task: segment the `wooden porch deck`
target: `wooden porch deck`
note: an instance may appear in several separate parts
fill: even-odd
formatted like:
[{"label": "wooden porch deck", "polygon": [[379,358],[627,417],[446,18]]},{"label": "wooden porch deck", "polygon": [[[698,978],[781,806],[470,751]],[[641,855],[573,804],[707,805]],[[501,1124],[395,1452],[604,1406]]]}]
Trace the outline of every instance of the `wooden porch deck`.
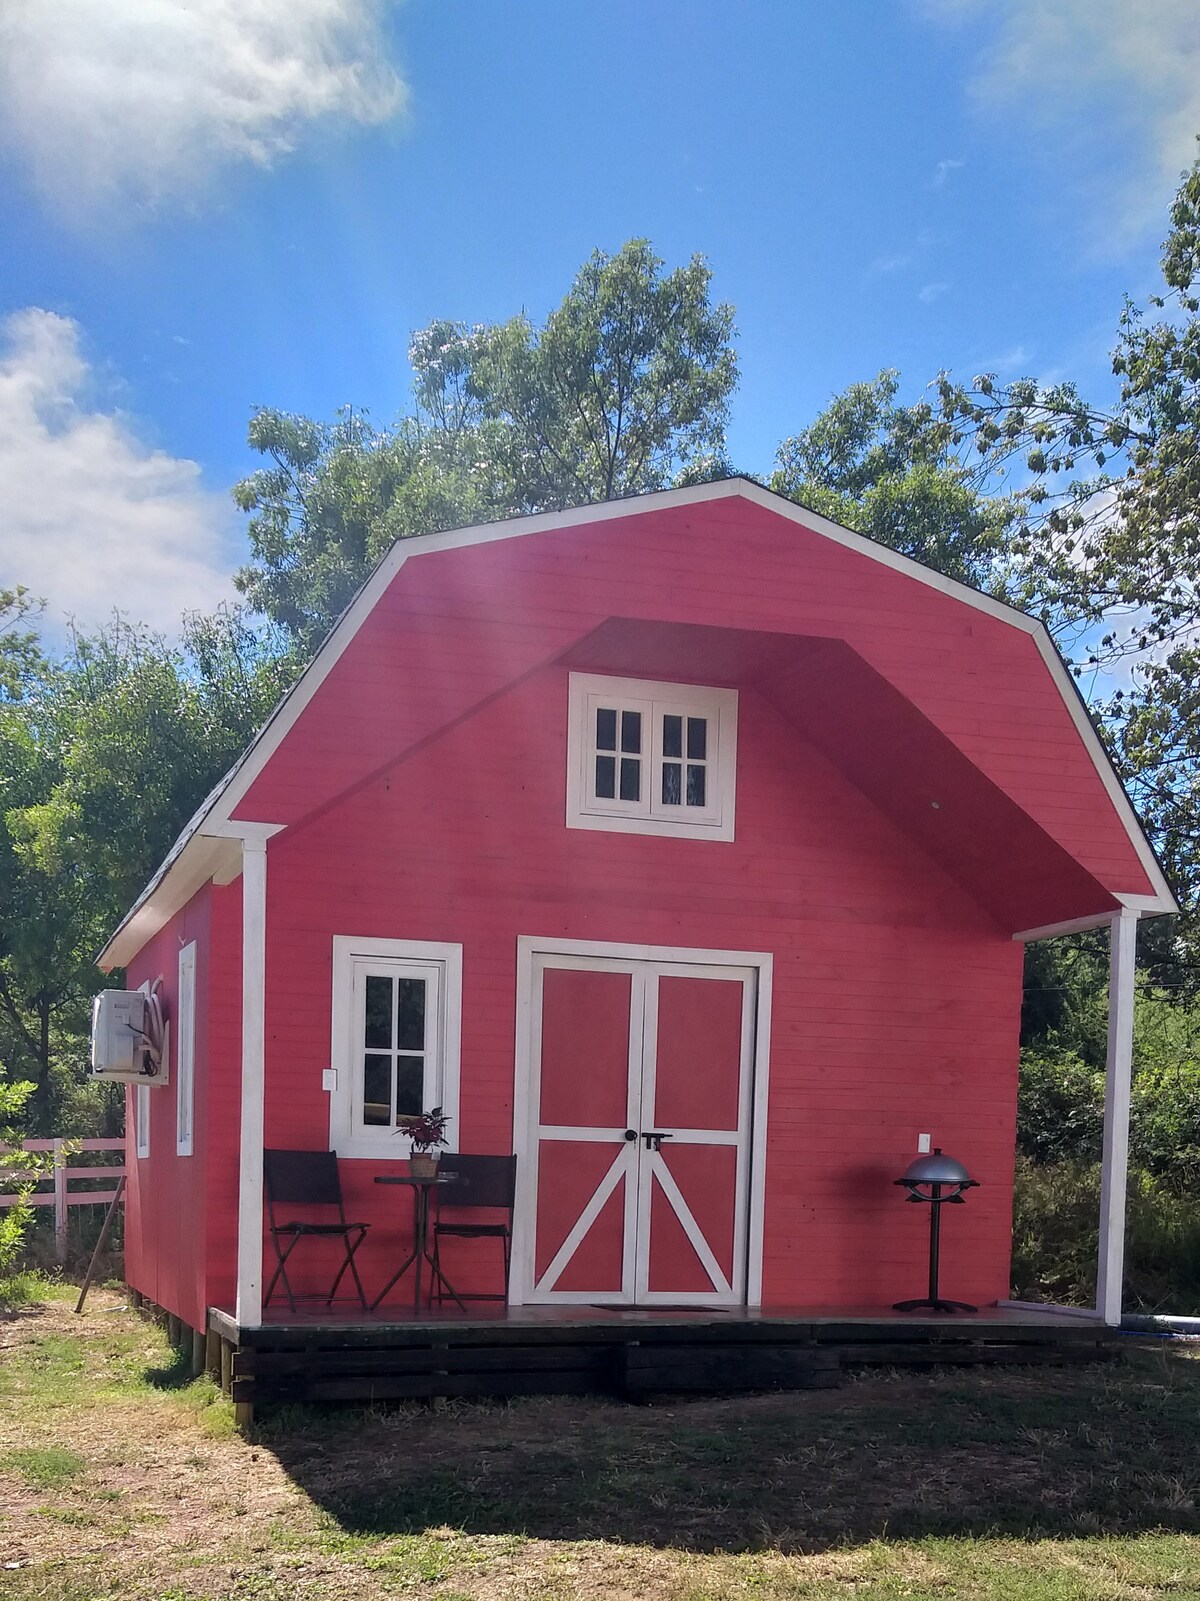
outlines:
[{"label": "wooden porch deck", "polygon": [[433,1309],[419,1316],[318,1306],[291,1311],[272,1308],[263,1327],[242,1329],[231,1312],[214,1307],[209,1313],[210,1361],[219,1347],[222,1383],[243,1410],[267,1401],[370,1402],[441,1396],[512,1396],[526,1394],[606,1394],[638,1399],[647,1395],[825,1387],[838,1383],[842,1367],[1059,1363],[1110,1359],[1117,1351],[1116,1333],[1102,1323],[1058,1312],[990,1307],[973,1314],[930,1316],[882,1308],[636,1309],[601,1307],[499,1307],[470,1311]]}]

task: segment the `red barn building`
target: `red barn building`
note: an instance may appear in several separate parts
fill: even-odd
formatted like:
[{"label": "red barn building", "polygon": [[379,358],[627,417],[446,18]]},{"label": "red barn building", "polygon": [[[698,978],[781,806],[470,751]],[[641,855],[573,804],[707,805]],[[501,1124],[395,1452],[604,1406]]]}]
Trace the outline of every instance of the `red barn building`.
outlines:
[{"label": "red barn building", "polygon": [[[882,1308],[923,1285],[926,1218],[892,1187],[926,1136],[964,1160],[980,1185],[946,1231],[943,1278],[950,1293],[987,1305],[1008,1297],[1023,941],[1111,922],[1114,972],[1100,1302],[1110,1321],[1119,1310],[1133,941],[1138,917],[1173,911],[1174,899],[1064,666],[1040,623],[745,481],[733,480],[398,542],[242,759],[211,795],[102,954],[133,988],[161,977],[171,1026],[169,1084],[129,1091],[128,1283],[198,1331],[220,1306],[251,1330],[264,1320],[263,1146],[336,1151],[349,1214],[373,1225],[357,1260],[372,1298],[408,1249],[405,1193],[373,1184],[407,1158],[406,1115],[440,1104],[455,1150],[518,1155],[511,1303],[515,1306]],[[328,1282],[318,1247],[296,1256],[299,1289]],[[497,1262],[480,1248],[470,1276],[496,1290]]]}]

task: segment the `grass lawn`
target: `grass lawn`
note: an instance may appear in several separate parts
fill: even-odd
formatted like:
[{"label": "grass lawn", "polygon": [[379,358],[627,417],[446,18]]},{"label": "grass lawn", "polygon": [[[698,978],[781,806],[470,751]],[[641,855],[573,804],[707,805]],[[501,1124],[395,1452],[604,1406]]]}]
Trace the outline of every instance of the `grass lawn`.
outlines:
[{"label": "grass lawn", "polygon": [[866,1376],[833,1391],[640,1407],[558,1400],[371,1411],[280,1410],[243,1439],[210,1383],[186,1384],[160,1332],[101,1290],[76,1320],[70,1291],[0,1321],[0,1596],[5,1601],[297,1597],[556,1598],[648,1597],[653,1601],[801,1598],[1036,1598],[1041,1601],[1200,1597],[1200,1361],[1179,1350],[1137,1349],[1117,1368]]}]

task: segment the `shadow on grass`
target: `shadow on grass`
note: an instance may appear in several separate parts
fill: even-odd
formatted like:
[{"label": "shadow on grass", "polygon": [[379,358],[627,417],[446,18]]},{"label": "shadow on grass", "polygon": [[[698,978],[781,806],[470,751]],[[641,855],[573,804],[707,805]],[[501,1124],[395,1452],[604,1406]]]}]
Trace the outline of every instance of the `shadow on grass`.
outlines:
[{"label": "shadow on grass", "polygon": [[869,1376],[835,1391],[682,1402],[639,1408],[601,1401],[532,1400],[508,1405],[455,1403],[438,1413],[412,1407],[376,1412],[297,1409],[265,1419],[257,1434],[299,1485],[348,1532],[377,1536],[411,1534],[446,1525],[473,1534],[520,1534],[556,1540],[594,1539],[711,1552],[775,1550],[807,1553],[876,1537],[964,1536],[1069,1537],[1162,1530],[1200,1532],[1194,1443],[1200,1397],[1200,1361],[1140,1350],[1116,1367]]},{"label": "shadow on grass", "polygon": [[165,1365],[148,1367],[145,1371],[146,1382],[154,1388],[162,1390],[173,1390],[185,1388],[193,1382],[190,1350],[181,1348],[170,1352],[169,1360]]}]

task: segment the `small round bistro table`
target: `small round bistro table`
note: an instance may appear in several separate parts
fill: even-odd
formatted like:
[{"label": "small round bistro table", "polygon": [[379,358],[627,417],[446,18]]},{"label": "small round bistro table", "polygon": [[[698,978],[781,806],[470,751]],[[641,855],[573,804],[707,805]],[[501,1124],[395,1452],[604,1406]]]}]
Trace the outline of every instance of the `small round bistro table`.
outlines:
[{"label": "small round bistro table", "polygon": [[423,1264],[428,1263],[431,1275],[430,1292],[436,1282],[465,1310],[465,1305],[430,1253],[428,1245],[428,1232],[431,1193],[441,1180],[438,1176],[416,1177],[409,1174],[376,1175],[375,1184],[403,1186],[411,1188],[413,1199],[413,1249],[371,1304],[371,1311],[375,1310],[394,1286],[411,1266],[414,1271],[413,1312],[420,1312]]}]

